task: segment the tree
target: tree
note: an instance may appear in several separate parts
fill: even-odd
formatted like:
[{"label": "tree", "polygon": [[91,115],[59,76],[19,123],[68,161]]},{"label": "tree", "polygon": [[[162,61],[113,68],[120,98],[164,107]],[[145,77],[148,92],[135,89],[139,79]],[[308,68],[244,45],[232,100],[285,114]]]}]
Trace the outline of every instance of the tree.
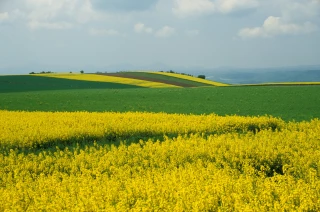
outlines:
[{"label": "tree", "polygon": [[82,74],[85,72],[82,70],[79,72]]},{"label": "tree", "polygon": [[205,79],[207,77],[204,75],[198,75],[198,78]]}]

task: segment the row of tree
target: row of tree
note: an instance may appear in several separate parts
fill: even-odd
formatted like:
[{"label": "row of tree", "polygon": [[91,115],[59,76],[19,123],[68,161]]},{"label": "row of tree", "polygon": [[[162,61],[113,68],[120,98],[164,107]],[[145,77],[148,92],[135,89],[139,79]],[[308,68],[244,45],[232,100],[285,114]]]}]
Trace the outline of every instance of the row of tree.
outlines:
[{"label": "row of tree", "polygon": [[[29,74],[47,74],[54,73],[56,72],[46,71],[48,72],[42,71],[38,73],[34,72],[30,72]],[[79,72],[82,74],[85,72],[82,70]],[[72,73],[71,71],[70,73]]]}]

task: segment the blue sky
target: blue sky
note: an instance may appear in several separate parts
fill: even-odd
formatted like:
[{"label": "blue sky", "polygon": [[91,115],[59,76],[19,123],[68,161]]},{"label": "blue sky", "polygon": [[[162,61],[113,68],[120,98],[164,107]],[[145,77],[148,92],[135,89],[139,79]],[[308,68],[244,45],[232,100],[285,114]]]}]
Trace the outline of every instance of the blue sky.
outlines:
[{"label": "blue sky", "polygon": [[31,70],[40,71],[78,71],[82,69],[93,72],[105,70],[148,69],[201,68],[234,67],[244,68],[307,65],[320,65],[320,0],[271,0],[267,1],[257,0],[140,0],[136,1],[128,0],[0,0],[0,74],[17,73],[24,73]]}]

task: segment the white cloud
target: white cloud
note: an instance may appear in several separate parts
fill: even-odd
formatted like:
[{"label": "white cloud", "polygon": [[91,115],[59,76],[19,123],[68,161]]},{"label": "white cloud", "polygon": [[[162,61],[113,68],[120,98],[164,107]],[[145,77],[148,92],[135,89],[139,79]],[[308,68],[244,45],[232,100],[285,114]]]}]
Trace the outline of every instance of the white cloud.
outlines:
[{"label": "white cloud", "polygon": [[265,35],[261,27],[256,27],[254,28],[244,28],[239,31],[238,36],[243,37],[241,38],[246,38],[261,37],[265,37]]},{"label": "white cloud", "polygon": [[82,24],[86,23],[90,21],[97,20],[101,18],[101,14],[100,14],[93,10],[92,5],[90,0],[26,0],[26,14],[28,22],[27,26],[33,29],[41,28],[52,29],[61,29],[70,28],[70,25]]},{"label": "white cloud", "polygon": [[217,12],[219,12],[225,14],[236,12],[241,10],[245,10],[255,8],[259,6],[259,2],[256,0],[175,0],[174,3],[174,8],[172,9],[174,14],[180,17],[184,17],[197,15],[210,14]]},{"label": "white cloud", "polygon": [[9,19],[9,15],[8,12],[3,12],[5,13],[0,13],[0,22],[4,21],[8,19]]},{"label": "white cloud", "polygon": [[218,7],[220,12],[225,13],[231,13],[236,11],[250,9],[258,7],[259,4],[257,0],[218,0],[217,3]]},{"label": "white cloud", "polygon": [[172,10],[174,14],[180,17],[184,17],[196,15],[200,15],[214,12],[215,8],[215,6],[213,2],[209,0],[174,0],[174,7]]},{"label": "white cloud", "polygon": [[95,29],[93,28],[89,30],[89,33],[94,36],[125,36],[118,31],[113,29]]},{"label": "white cloud", "polygon": [[168,37],[172,36],[175,32],[175,29],[171,27],[167,26],[164,26],[164,27],[158,30],[155,35],[157,37]]},{"label": "white cloud", "polygon": [[310,33],[316,30],[317,26],[309,22],[305,22],[300,24],[292,23],[288,23],[284,21],[281,17],[277,17],[271,16],[265,20],[263,25],[261,27],[249,28],[244,28],[239,31],[238,35],[243,38],[264,37],[273,37],[279,35],[301,34]]},{"label": "white cloud", "polygon": [[315,31],[319,28],[316,23],[319,21],[320,13],[320,0],[307,0],[299,1],[292,0],[288,1],[283,1],[279,6],[281,12],[281,16],[277,17],[273,16],[269,16],[264,22],[262,26],[258,27],[250,28],[244,28],[239,31],[238,36],[243,38],[264,37],[274,37],[280,35],[284,35],[303,34],[310,33]]},{"label": "white cloud", "polygon": [[137,33],[144,33],[151,34],[153,33],[153,29],[150,27],[146,27],[145,24],[141,23],[138,23],[134,25],[134,31]]},{"label": "white cloud", "polygon": [[138,23],[134,25],[134,31],[137,33],[142,33],[153,34],[157,37],[168,37],[172,36],[175,32],[175,29],[171,27],[167,26],[165,26],[161,28],[155,32],[154,31],[151,27],[144,26],[146,25],[142,23]]}]

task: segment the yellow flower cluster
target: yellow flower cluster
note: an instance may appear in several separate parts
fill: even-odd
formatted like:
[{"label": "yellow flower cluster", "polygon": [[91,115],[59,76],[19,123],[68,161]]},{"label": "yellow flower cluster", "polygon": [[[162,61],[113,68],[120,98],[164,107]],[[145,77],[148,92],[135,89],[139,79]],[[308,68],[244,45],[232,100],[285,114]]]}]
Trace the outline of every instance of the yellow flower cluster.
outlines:
[{"label": "yellow flower cluster", "polygon": [[163,83],[147,81],[145,80],[133,79],[120,77],[108,76],[101,75],[95,74],[53,74],[49,73],[51,74],[36,74],[33,76],[39,76],[50,77],[68,79],[77,80],[88,81],[103,82],[116,83],[132,85],[140,86],[142,87],[155,88],[180,87]]},{"label": "yellow flower cluster", "polygon": [[[320,211],[320,144],[319,140],[320,128],[320,120],[297,123],[286,123],[273,117],[249,117],[205,115],[199,116],[191,115],[140,113],[99,113],[77,112],[73,113],[61,112],[56,113],[42,112],[16,112],[0,111],[0,143],[1,147],[0,158],[0,211],[178,211]],[[61,147],[40,147],[49,142],[71,142]],[[106,141],[115,138],[122,140],[121,144],[113,145]],[[135,138],[129,144],[123,141],[129,138]],[[38,148],[33,148],[35,144],[39,144]],[[161,135],[167,135],[156,140]]]},{"label": "yellow flower cluster", "polygon": [[207,84],[215,86],[229,86],[228,84],[220,83],[221,82],[216,82],[209,80],[199,78],[191,76],[180,74],[175,73],[159,72],[150,72],[148,73],[157,74],[164,75],[174,77],[188,80],[198,82]]},{"label": "yellow flower cluster", "polygon": [[251,117],[231,116],[221,117],[214,114],[208,115],[190,115],[157,113],[148,113],[130,112],[124,113],[108,112],[104,113],[78,112],[24,112],[0,111],[0,143],[2,146],[21,147],[32,147],[55,141],[80,141],[86,139],[99,139],[104,138],[108,139],[147,138],[154,136],[173,135],[197,133],[213,134],[231,132],[235,131],[239,132],[254,131],[262,129],[279,128],[285,123],[282,120],[271,117]]}]

